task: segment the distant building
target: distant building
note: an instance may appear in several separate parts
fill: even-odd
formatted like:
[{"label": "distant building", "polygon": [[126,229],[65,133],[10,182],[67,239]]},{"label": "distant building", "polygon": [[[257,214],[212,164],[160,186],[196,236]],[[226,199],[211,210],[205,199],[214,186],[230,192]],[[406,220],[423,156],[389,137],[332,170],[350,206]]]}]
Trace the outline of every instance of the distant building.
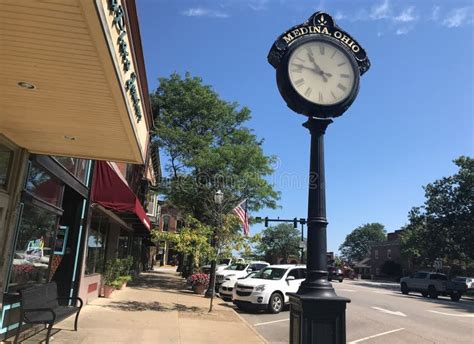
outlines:
[{"label": "distant building", "polygon": [[[179,232],[183,226],[184,222],[182,217],[178,210],[174,208],[167,205],[161,205],[160,210],[158,225],[158,229],[163,232]],[[178,253],[174,248],[173,243],[166,241],[161,241],[158,243],[157,256],[157,262],[161,265],[177,265]]]},{"label": "distant building", "polygon": [[408,269],[409,265],[408,259],[401,256],[400,235],[404,230],[398,230],[394,232],[387,234],[387,241],[372,246],[370,254],[370,275],[378,277],[383,277],[382,267],[385,262],[390,261],[400,264],[402,271]]}]

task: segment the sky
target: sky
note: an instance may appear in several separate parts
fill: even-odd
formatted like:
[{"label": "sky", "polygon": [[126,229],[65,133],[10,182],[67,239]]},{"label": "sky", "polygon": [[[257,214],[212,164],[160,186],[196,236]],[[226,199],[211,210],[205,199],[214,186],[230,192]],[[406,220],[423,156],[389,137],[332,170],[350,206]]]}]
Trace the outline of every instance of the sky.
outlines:
[{"label": "sky", "polygon": [[[457,170],[452,160],[462,155],[474,156],[474,2],[449,0],[425,1],[382,0],[374,1],[242,0],[137,0],[138,11],[149,87],[152,91],[158,86],[158,77],[166,77],[175,71],[183,75],[187,71],[194,76],[199,76],[225,100],[234,101],[251,109],[253,117],[247,124],[263,142],[264,154],[277,156],[274,175],[269,179],[281,193],[278,210],[265,209],[250,215],[274,218],[307,218],[307,205],[310,135],[302,125],[306,118],[293,112],[286,106],[277,89],[274,69],[267,61],[267,54],[276,37],[293,26],[303,22],[316,11],[323,10],[332,15],[337,25],[352,35],[366,51],[372,64],[370,70],[362,76],[358,97],[346,113],[328,127],[325,137],[326,189],[328,228],[328,251],[335,251],[353,229],[366,223],[379,222],[391,233],[407,223],[407,214],[412,207],[422,205],[425,199],[422,186],[442,177],[454,174]],[[251,235],[264,229],[262,223],[251,226]]]}]

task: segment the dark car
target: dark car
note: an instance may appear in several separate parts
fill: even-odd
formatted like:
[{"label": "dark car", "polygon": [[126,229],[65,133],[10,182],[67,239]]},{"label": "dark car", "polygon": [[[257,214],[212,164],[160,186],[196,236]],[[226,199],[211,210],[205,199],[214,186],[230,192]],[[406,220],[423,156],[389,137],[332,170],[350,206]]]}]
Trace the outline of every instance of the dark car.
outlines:
[{"label": "dark car", "polygon": [[328,271],[328,280],[331,281],[334,279],[334,280],[338,280],[341,284],[344,278],[343,272],[341,269],[334,267],[327,267]]}]

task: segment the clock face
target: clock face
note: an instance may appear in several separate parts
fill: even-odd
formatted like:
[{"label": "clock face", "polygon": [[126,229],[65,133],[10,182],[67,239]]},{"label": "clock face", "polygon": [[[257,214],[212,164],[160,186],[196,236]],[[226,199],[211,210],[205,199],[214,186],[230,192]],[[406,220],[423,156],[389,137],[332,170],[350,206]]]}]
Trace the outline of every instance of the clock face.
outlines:
[{"label": "clock face", "polygon": [[290,82],[295,90],[305,99],[315,104],[328,106],[336,104],[341,102],[348,98],[355,84],[355,73],[353,65],[346,52],[341,48],[334,44],[329,43],[325,41],[309,41],[298,46],[292,53],[289,59],[288,66],[288,73]]}]

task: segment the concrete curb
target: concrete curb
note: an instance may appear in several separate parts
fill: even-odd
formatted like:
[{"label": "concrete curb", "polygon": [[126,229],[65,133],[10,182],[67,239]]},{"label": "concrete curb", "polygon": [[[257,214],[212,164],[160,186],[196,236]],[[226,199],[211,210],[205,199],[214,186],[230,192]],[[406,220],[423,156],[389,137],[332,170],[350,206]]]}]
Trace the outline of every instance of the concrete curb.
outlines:
[{"label": "concrete curb", "polygon": [[244,324],[246,326],[255,333],[260,340],[265,344],[269,344],[269,342],[250,324],[242,317],[240,315],[234,308],[233,311]]}]

